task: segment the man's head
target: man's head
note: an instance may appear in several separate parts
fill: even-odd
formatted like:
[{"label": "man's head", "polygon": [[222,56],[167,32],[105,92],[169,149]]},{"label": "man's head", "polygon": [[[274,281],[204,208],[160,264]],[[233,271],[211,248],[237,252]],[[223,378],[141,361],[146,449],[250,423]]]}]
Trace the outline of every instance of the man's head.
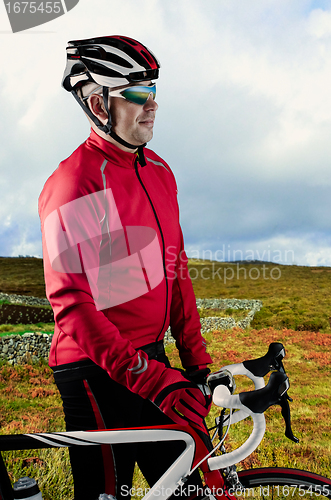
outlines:
[{"label": "man's head", "polygon": [[[101,88],[97,86],[82,89],[82,98],[94,115],[104,127],[107,123],[110,112],[112,131],[119,137],[125,141],[137,147],[148,142],[152,139],[156,111],[158,106],[155,100],[156,90],[156,85],[151,82],[142,82],[133,86],[128,86],[115,90],[109,90],[108,107],[108,111],[106,110]],[[90,120],[92,126],[96,132],[105,137],[103,132],[97,129],[96,125]]]},{"label": "man's head", "polygon": [[151,80],[158,79],[160,63],[149,49],[135,40],[121,36],[110,36],[69,42],[67,49],[67,65],[64,75],[62,85],[66,90],[71,92],[82,107],[99,132],[107,134],[125,147],[133,149],[144,144],[152,138],[153,132],[153,126],[157,105],[155,101],[155,87]]}]

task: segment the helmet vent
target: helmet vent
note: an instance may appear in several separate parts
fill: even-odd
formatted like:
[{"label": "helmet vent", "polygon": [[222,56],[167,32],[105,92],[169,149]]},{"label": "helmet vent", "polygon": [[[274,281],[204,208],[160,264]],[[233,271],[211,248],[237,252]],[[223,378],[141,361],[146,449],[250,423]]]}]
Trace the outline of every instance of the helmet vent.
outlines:
[{"label": "helmet vent", "polygon": [[122,67],[129,68],[133,68],[133,65],[128,61],[127,61],[119,56],[118,56],[115,54],[107,54],[107,60]]},{"label": "helmet vent", "polygon": [[148,61],[152,64],[155,62],[151,56],[147,51],[143,50],[141,50],[141,54],[143,54]]},{"label": "helmet vent", "polygon": [[110,77],[123,78],[122,74],[112,69],[106,67],[100,64],[86,60],[86,64],[90,72],[98,75],[102,75],[108,77]]},{"label": "helmet vent", "polygon": [[153,80],[158,78],[159,73],[158,69],[154,70],[148,70],[139,72],[131,73],[129,74],[131,81],[136,82],[149,80]]},{"label": "helmet vent", "polygon": [[104,59],[102,52],[97,48],[85,48],[85,47],[80,50],[81,56],[89,57],[99,59]]},{"label": "helmet vent", "polygon": [[76,62],[72,67],[71,71],[72,75],[76,75],[84,73],[86,73],[86,66],[80,62]]},{"label": "helmet vent", "polygon": [[138,45],[135,41],[131,39],[126,37],[121,37],[121,36],[119,37],[120,39],[126,41],[124,42],[133,46],[137,46]]},{"label": "helmet vent", "polygon": [[133,67],[131,63],[120,56],[114,53],[108,52],[101,47],[96,48],[94,47],[87,47],[80,50],[81,56],[87,58],[97,59],[101,61],[108,61],[117,65],[121,67],[130,69]]}]

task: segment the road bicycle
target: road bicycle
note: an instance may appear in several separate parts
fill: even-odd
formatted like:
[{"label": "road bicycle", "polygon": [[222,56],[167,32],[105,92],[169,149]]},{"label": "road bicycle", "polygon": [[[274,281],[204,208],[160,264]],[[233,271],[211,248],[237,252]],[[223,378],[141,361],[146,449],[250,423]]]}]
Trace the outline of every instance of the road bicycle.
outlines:
[{"label": "road bicycle", "polygon": [[[207,383],[212,394],[214,404],[222,408],[220,416],[215,419],[215,426],[209,429],[210,437],[207,444],[205,436],[192,426],[168,425],[153,427],[91,431],[42,433],[0,436],[0,451],[80,446],[92,446],[104,444],[117,444],[133,442],[178,441],[185,442],[185,449],[158,481],[151,488],[147,488],[142,500],[165,500],[173,494],[179,496],[190,476],[198,467],[203,474],[205,486],[201,492],[186,491],[192,494],[198,494],[208,500],[237,500],[248,497],[270,499],[278,498],[283,499],[331,498],[331,480],[311,472],[283,467],[268,467],[237,471],[236,465],[250,455],[257,447],[263,438],[266,427],[264,413],[270,406],[280,404],[285,422],[285,435],[294,442],[298,441],[292,432],[289,403],[292,399],[288,396],[289,380],[282,362],[285,355],[285,349],[281,343],[272,343],[265,355],[260,358],[226,366],[208,376]],[[248,439],[237,449],[227,453],[224,443],[232,424],[239,422],[249,417],[254,421],[252,431]],[[13,500],[15,494],[0,452],[0,491],[2,500]],[[236,387],[235,379],[236,375],[244,375],[254,382],[255,390],[234,394]],[[271,371],[270,377],[266,386],[263,378]],[[98,498],[112,498],[105,495]]]}]

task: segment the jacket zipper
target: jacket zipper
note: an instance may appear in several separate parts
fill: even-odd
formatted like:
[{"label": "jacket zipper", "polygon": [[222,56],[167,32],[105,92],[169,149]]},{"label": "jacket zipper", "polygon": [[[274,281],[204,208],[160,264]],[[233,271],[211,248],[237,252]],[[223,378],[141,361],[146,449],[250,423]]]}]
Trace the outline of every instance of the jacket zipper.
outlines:
[{"label": "jacket zipper", "polygon": [[165,256],[165,245],[164,238],[160,222],[155,209],[153,203],[145,186],[142,180],[138,170],[138,158],[136,158],[135,163],[135,172],[138,179],[148,199],[154,214],[154,216],[158,226],[162,242],[162,256],[164,273],[166,286],[166,303],[164,320],[160,332],[157,337],[155,342],[157,342],[164,328],[166,321],[168,309],[168,284],[166,267]]}]

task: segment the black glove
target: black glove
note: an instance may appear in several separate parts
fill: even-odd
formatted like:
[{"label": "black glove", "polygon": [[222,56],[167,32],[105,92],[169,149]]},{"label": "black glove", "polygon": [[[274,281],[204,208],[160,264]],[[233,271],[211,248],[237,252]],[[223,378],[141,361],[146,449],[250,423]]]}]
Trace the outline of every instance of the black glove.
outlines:
[{"label": "black glove", "polygon": [[193,366],[186,368],[186,370],[184,374],[187,379],[199,385],[206,385],[206,379],[210,372],[210,369],[206,366],[208,365],[200,365],[198,366]]}]

